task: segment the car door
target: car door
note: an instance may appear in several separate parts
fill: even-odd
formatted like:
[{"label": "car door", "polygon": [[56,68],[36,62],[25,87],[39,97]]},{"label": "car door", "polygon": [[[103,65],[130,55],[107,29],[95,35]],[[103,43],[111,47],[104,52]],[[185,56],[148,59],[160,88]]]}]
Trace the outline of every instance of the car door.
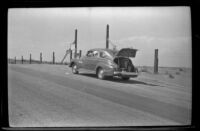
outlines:
[{"label": "car door", "polygon": [[95,50],[93,50],[93,52],[91,53],[93,53],[91,57],[88,57],[87,61],[87,65],[86,65],[89,70],[94,71],[95,71],[96,66],[98,62],[99,56],[99,51]]},{"label": "car door", "polygon": [[82,59],[83,63],[83,68],[89,70],[93,70],[93,66],[94,66],[93,62],[94,60],[94,56],[93,51],[88,51],[85,57]]},{"label": "car door", "polygon": [[94,54],[92,58],[90,59],[91,65],[91,70],[94,70],[95,72],[96,66],[98,64],[100,57],[99,59],[100,52],[96,50],[94,50],[93,53]]}]

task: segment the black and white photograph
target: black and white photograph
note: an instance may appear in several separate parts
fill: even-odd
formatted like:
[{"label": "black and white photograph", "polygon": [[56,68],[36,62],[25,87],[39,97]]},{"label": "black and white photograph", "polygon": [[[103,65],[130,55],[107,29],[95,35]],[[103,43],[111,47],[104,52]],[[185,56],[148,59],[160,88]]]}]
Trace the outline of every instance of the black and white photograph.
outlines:
[{"label": "black and white photograph", "polygon": [[42,8],[8,8],[7,54],[8,70],[8,105],[9,123],[10,127],[95,127],[156,126],[184,126],[191,125],[192,113],[192,44],[191,21],[191,10],[189,6],[154,6],[139,7],[64,7]]}]

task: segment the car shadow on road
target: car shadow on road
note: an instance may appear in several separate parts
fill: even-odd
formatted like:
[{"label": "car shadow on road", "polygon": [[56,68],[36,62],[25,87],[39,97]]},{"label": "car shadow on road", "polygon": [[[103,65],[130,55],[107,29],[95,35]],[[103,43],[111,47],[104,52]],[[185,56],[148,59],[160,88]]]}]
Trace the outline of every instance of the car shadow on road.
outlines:
[{"label": "car shadow on road", "polygon": [[[159,85],[153,84],[140,81],[131,79],[129,80],[122,80],[121,78],[115,77],[109,77],[104,80],[115,82],[127,84],[139,84],[151,86],[161,86]],[[96,74],[91,74],[81,73],[80,75],[91,77],[97,79],[97,78]]]},{"label": "car shadow on road", "polygon": [[114,82],[122,83],[129,84],[139,84],[151,86],[159,86],[159,85],[148,83],[136,80],[132,79],[126,80],[122,80],[121,78],[117,78],[113,77],[115,78],[108,78],[107,80]]}]

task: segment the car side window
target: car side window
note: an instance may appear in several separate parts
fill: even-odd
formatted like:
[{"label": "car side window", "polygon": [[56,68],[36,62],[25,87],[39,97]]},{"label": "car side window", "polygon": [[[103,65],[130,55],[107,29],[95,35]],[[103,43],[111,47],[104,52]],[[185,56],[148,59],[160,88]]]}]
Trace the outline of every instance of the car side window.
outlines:
[{"label": "car side window", "polygon": [[99,57],[99,52],[98,51],[94,51],[94,53],[93,51],[94,57]]},{"label": "car side window", "polygon": [[101,52],[100,53],[100,57],[103,58],[112,58],[112,56],[107,52],[103,51]]},{"label": "car side window", "polygon": [[100,52],[100,57],[102,58],[106,58],[107,57],[105,53],[104,52]]},{"label": "car side window", "polygon": [[88,51],[87,53],[87,57],[93,57],[94,56],[93,51]]}]

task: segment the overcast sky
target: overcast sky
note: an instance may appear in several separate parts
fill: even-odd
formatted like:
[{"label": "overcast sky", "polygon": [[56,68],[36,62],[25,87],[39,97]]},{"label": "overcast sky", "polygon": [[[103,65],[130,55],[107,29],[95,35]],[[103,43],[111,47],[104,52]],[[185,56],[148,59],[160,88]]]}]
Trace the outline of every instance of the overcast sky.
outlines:
[{"label": "overcast sky", "polygon": [[[33,59],[39,59],[39,53],[43,52],[43,60],[52,60],[52,52],[55,51],[56,61],[61,62],[67,48],[69,48],[69,44],[74,41],[74,35],[75,29],[78,29],[78,50],[82,50],[84,56],[88,49],[97,48],[105,48],[106,44],[106,25],[109,24],[110,28],[110,39],[117,47],[119,49],[126,47],[132,47],[139,50],[133,61],[135,65],[140,65],[153,66],[154,60],[154,49],[159,49],[159,66],[164,66],[191,67],[191,24],[190,7],[180,7],[123,7],[108,8],[103,7],[93,8],[35,8],[9,9],[8,14],[8,57],[12,58],[16,57],[20,59],[22,55],[27,59],[29,59],[29,54],[32,54]],[[109,48],[113,48],[111,44]]]}]

